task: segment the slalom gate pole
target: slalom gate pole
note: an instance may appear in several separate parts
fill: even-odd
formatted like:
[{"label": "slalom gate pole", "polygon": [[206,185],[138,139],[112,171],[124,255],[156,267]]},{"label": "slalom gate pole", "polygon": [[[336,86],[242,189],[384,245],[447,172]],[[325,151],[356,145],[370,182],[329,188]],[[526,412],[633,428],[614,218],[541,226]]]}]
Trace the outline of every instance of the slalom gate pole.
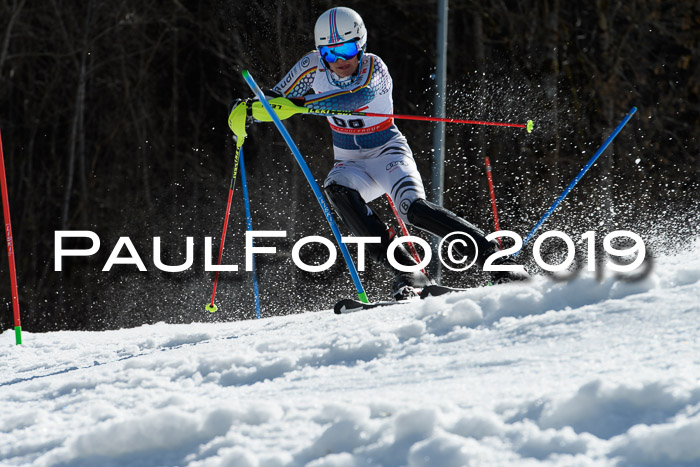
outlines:
[{"label": "slalom gate pole", "polygon": [[[500,231],[499,221],[498,216],[495,194],[492,177],[492,171],[490,163],[489,157],[485,157],[485,161],[486,171],[489,189],[492,211],[493,213],[495,230]],[[501,238],[498,236],[497,240],[501,249],[503,247]]]},{"label": "slalom gate pole", "polygon": [[5,223],[5,230],[7,243],[9,270],[11,286],[13,313],[15,329],[16,345],[22,345],[20,313],[18,295],[18,287],[17,283],[13,240],[9,204],[9,198],[7,186],[4,158],[2,147],[2,139],[0,133],[0,182],[2,194],[3,212]]},{"label": "slalom gate pole", "polygon": [[[296,105],[288,99],[283,97],[277,97],[270,100],[269,103],[276,113],[276,115],[286,119],[295,114],[305,114],[321,116],[352,116],[389,118],[409,120],[439,122],[464,124],[524,128],[528,133],[532,132],[534,125],[533,121],[529,120],[524,124],[459,119],[398,114],[392,114],[339,110],[313,109]],[[253,107],[253,117],[262,121],[271,121],[259,112],[255,112],[258,108],[254,102]],[[313,98],[309,98],[309,103],[313,103]]]},{"label": "slalom gate pole", "polygon": [[[234,164],[228,196],[227,206],[224,219],[224,222],[220,244],[217,266],[221,265],[224,246],[232,200],[242,148],[246,136],[244,131],[242,136],[237,136],[236,143],[236,147],[234,159]],[[220,270],[217,270],[215,276],[214,284],[210,303],[206,305],[205,309],[211,313],[217,312],[218,308],[214,303]]]},{"label": "slalom gate pole", "polygon": [[[391,208],[395,216],[402,234],[404,236],[408,236],[410,235],[406,226],[404,222],[401,218],[397,210],[393,201],[388,193],[385,193],[386,197]],[[407,242],[410,252],[418,264],[421,260],[413,242]],[[424,268],[420,270],[427,276],[429,276]]]},{"label": "slalom gate pole", "polygon": [[513,255],[515,259],[528,242],[545,221],[585,174],[596,161],[627,123],[637,110],[636,106],[632,108],[617,127],[574,179],[537,223],[524,239],[520,250]]},{"label": "slalom gate pole", "polygon": [[[247,230],[249,231],[253,230],[247,182],[244,159],[243,149],[241,147],[240,156],[240,167],[242,184],[241,184],[243,193],[246,217]],[[252,277],[256,310],[256,319],[260,319],[261,315],[261,309],[259,293],[259,286],[254,254],[252,260]]]},{"label": "slalom gate pole", "polygon": [[256,83],[248,71],[244,70],[242,74],[246,82],[258,98],[286,142],[303,172],[315,195],[323,213],[328,222],[335,237],[337,243],[343,255],[349,270],[360,300],[365,303],[369,302],[352,259],[346,246],[342,241],[342,237],[336,222],[330,209],[324,197],[309,168],[293,140],[277,115],[266,99],[262,91]]}]

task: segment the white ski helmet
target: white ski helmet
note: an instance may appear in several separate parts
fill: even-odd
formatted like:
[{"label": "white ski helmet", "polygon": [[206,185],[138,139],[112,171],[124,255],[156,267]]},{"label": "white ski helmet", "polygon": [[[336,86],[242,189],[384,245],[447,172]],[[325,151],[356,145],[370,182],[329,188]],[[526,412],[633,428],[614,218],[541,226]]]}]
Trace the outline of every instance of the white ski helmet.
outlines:
[{"label": "white ski helmet", "polygon": [[321,47],[356,40],[358,50],[362,53],[365,49],[366,45],[367,33],[363,20],[358,13],[351,9],[346,7],[337,7],[326,11],[317,20],[314,31],[316,48],[320,49]]}]

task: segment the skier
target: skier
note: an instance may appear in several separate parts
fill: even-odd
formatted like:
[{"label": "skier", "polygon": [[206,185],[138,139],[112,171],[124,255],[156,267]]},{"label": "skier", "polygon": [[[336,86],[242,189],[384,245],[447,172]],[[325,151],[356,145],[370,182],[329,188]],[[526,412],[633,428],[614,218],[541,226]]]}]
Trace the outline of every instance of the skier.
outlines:
[{"label": "skier", "polygon": [[[381,238],[380,243],[366,243],[366,250],[373,259],[395,272],[392,290],[395,300],[415,298],[424,286],[435,283],[421,272],[408,273],[395,270],[387,260],[387,249],[393,239],[392,232],[367,203],[387,193],[393,200],[402,219],[415,227],[443,237],[453,232],[465,232],[475,240],[477,248],[477,263],[482,266],[485,260],[498,249],[496,242],[488,242],[481,230],[447,210],[426,200],[424,187],[409,145],[391,118],[376,117],[332,116],[327,118],[332,131],[335,163],[324,183],[324,190],[331,204],[351,232],[356,236]],[[386,65],[378,56],[366,52],[367,32],[362,18],[351,8],[339,7],[324,12],[317,20],[314,33],[316,49],[302,57],[269,94],[286,97],[295,104],[317,109],[359,111],[389,114],[393,112],[392,88],[393,82]],[[416,261],[404,247],[398,247],[394,255],[397,262],[406,266],[416,265]],[[492,279],[497,283],[526,279],[527,275],[510,272],[497,272]],[[470,259],[475,255],[473,243],[466,239],[459,252]],[[515,264],[510,260],[502,257],[493,264]]]}]

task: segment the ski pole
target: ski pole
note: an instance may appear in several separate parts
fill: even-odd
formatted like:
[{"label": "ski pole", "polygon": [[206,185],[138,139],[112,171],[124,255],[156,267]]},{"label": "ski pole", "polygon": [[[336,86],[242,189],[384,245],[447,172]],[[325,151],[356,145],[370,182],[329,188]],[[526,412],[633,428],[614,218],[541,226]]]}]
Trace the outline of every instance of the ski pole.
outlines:
[{"label": "ski pole", "polygon": [[[223,251],[227,229],[230,211],[239,162],[242,143],[238,144],[237,142],[234,161],[234,165],[228,196],[227,207],[225,213],[224,222],[220,244],[217,266],[221,266]],[[216,270],[212,294],[210,303],[206,305],[205,309],[211,313],[217,312],[218,308],[214,302],[220,271]]]},{"label": "ski pole", "polygon": [[367,304],[369,301],[346,245],[342,241],[342,237],[336,222],[330,209],[324,197],[309,168],[296,145],[288,132],[275,112],[266,99],[262,91],[246,69],[242,73],[246,82],[258,98],[260,103],[264,107],[290,149],[311,187],[323,212],[323,213],[329,224],[345,260],[358,294],[359,300]]},{"label": "ski pole", "polygon": [[[230,211],[237,173],[243,144],[247,135],[245,126],[247,110],[247,103],[242,101],[234,110],[229,117],[229,125],[236,136],[236,146],[234,158],[234,164],[228,196],[227,206],[224,219],[224,222],[220,244],[217,266],[221,266],[223,251],[227,229]],[[204,308],[211,313],[217,312],[218,308],[214,303],[220,270],[216,270],[211,300]]]},{"label": "ski pole", "polygon": [[637,110],[636,106],[632,108],[617,127],[574,179],[537,223],[524,239],[520,250],[518,250],[513,256],[515,259],[522,249],[533,236],[535,233],[561,202],[596,161],[626,124]]},{"label": "ski pole", "polygon": [[0,134],[0,181],[2,193],[3,211],[5,223],[5,229],[7,244],[9,269],[11,286],[13,313],[15,328],[16,345],[22,344],[21,328],[20,313],[18,295],[18,287],[17,283],[13,239],[11,225],[8,190],[7,185],[4,159],[2,147],[2,139]]},{"label": "ski pole", "polygon": [[[401,231],[403,236],[408,236],[410,235],[406,226],[404,222],[401,218],[397,210],[393,201],[388,193],[385,193],[386,197],[391,208],[397,220],[399,227]],[[422,262],[413,242],[407,242],[408,247],[412,255],[418,264]],[[420,270],[427,276],[429,276],[424,268]]]},{"label": "ski pole", "polygon": [[[493,188],[492,172],[489,157],[485,157],[485,161],[486,171],[489,188],[491,203],[492,211],[493,213],[495,230],[500,231],[498,215],[494,187]],[[502,241],[500,237],[498,237],[497,240],[501,249],[503,248]]]},{"label": "ski pole", "polygon": [[[533,131],[534,125],[533,120],[528,120],[526,124],[509,123],[488,121],[470,120],[412,115],[379,113],[341,110],[315,109],[296,105],[287,98],[277,97],[266,102],[274,109],[279,118],[284,119],[296,114],[305,114],[321,116],[347,116],[378,117],[410,120],[481,125],[521,128],[525,128],[529,134]],[[262,104],[256,100],[252,106],[254,118],[260,121],[271,121],[269,117],[262,111]],[[306,103],[311,103],[315,101],[311,99]]]},{"label": "ski pole", "polygon": [[[240,170],[242,183],[241,183],[243,194],[246,216],[247,231],[252,231],[252,219],[249,198],[243,151],[241,147],[240,156]],[[256,319],[260,319],[261,315],[261,309],[259,293],[259,287],[254,254],[252,260],[252,277],[256,310]]]}]

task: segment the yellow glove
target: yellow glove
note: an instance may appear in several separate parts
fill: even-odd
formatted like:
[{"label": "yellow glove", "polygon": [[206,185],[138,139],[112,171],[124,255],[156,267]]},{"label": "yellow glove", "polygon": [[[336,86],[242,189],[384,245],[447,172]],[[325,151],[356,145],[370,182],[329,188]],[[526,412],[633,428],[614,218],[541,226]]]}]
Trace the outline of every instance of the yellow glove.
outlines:
[{"label": "yellow glove", "polygon": [[[302,113],[306,113],[310,110],[304,107],[303,108],[304,98],[295,98],[276,97],[267,101],[281,120],[284,120],[296,114]],[[268,122],[273,120],[260,101],[257,100],[252,102],[252,113],[253,119],[263,122]]]}]

